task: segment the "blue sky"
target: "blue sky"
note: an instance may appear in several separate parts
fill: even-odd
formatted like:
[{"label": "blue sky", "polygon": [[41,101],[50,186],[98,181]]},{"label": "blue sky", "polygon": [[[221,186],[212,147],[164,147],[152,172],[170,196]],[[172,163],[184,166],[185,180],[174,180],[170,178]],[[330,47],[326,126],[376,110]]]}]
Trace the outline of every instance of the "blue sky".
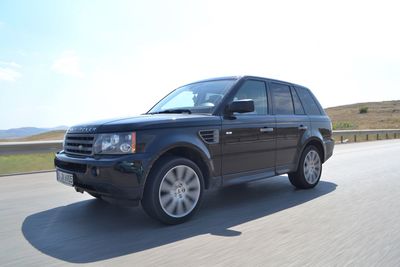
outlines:
[{"label": "blue sky", "polygon": [[398,30],[400,19],[397,13],[399,7],[396,1],[336,1],[332,2],[312,1],[78,1],[3,1],[0,5],[0,129],[27,126],[48,127],[73,124],[103,118],[131,116],[145,112],[157,101],[175,87],[196,80],[210,77],[243,74],[257,75],[291,81],[310,87],[325,107],[358,102],[400,99],[400,37]]}]

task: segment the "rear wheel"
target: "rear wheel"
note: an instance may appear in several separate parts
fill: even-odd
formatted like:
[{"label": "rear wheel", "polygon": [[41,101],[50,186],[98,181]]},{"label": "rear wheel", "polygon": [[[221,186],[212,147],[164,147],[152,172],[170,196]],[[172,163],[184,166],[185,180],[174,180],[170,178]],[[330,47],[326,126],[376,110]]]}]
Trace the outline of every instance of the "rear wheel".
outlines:
[{"label": "rear wheel", "polygon": [[299,166],[297,171],[289,174],[289,179],[292,185],[298,188],[303,189],[307,189],[315,187],[319,182],[322,171],[322,163],[320,153],[318,149],[314,145],[310,145],[305,148],[300,159]]},{"label": "rear wheel", "polygon": [[147,214],[151,217],[167,224],[178,224],[183,222],[190,218],[197,210],[201,201],[204,185],[202,173],[198,166],[193,162],[185,158],[177,157],[169,157],[163,159],[154,166],[147,180],[142,201],[142,205]]}]

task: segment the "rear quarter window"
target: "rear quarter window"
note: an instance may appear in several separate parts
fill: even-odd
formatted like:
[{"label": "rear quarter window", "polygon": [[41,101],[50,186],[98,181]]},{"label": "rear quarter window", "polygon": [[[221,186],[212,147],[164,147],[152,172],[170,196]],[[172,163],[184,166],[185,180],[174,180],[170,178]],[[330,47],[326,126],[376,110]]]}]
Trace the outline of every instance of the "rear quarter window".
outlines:
[{"label": "rear quarter window", "polygon": [[296,115],[305,115],[305,113],[304,108],[303,108],[299,98],[294,88],[291,88],[291,90],[293,101],[295,112]]},{"label": "rear quarter window", "polygon": [[318,105],[311,94],[308,89],[300,87],[295,87],[295,89],[302,103],[305,110],[308,115],[322,115],[322,114]]}]

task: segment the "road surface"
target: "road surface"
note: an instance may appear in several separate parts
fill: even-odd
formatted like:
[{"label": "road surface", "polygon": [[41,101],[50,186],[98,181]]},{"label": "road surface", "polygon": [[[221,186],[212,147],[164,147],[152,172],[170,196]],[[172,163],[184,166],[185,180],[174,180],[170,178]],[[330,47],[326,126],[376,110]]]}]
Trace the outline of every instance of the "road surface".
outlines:
[{"label": "road surface", "polygon": [[148,218],[140,208],[122,208],[106,204],[92,198],[86,194],[75,193],[72,189],[56,182],[54,173],[0,177],[0,266],[61,266],[73,263],[108,266],[124,265],[131,266],[283,266],[400,266],[400,139],[341,145],[335,148],[334,156],[324,166],[322,180],[314,190],[294,190],[285,176],[207,192],[200,213],[189,222],[179,226],[164,226]]}]

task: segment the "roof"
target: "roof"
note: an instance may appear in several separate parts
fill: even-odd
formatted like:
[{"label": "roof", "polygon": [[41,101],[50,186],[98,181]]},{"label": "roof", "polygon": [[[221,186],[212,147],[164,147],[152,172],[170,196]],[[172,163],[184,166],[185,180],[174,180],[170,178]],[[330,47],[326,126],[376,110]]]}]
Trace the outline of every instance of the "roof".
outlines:
[{"label": "roof", "polygon": [[238,75],[236,76],[226,76],[211,78],[197,81],[189,84],[211,81],[223,80],[227,80],[231,79],[233,80],[237,80],[245,78],[265,79],[269,81],[275,82],[279,82],[289,84],[295,86],[304,87],[306,86],[304,86],[290,82],[280,80],[264,77],[248,75]]}]

